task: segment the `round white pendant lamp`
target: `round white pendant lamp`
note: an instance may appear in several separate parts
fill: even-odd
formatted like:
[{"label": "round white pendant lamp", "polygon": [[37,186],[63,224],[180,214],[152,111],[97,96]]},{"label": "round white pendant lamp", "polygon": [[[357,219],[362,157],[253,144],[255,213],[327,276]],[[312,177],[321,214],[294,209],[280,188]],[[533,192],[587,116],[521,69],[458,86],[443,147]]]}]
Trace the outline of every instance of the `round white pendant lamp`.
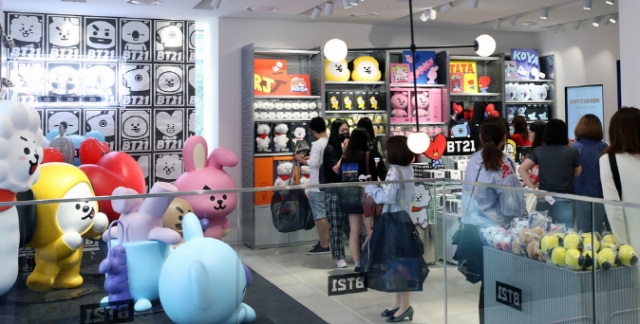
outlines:
[{"label": "round white pendant lamp", "polygon": [[407,146],[413,153],[418,154],[424,154],[429,147],[431,140],[427,134],[418,130],[418,131],[414,132],[410,134],[407,140]]},{"label": "round white pendant lamp", "polygon": [[346,59],[348,50],[347,44],[343,41],[339,39],[331,39],[325,43],[323,50],[324,56],[331,62],[339,63]]},{"label": "round white pendant lamp", "polygon": [[476,52],[479,56],[483,57],[487,57],[492,55],[495,52],[496,48],[496,43],[493,37],[489,36],[491,35],[484,34],[476,38]]}]

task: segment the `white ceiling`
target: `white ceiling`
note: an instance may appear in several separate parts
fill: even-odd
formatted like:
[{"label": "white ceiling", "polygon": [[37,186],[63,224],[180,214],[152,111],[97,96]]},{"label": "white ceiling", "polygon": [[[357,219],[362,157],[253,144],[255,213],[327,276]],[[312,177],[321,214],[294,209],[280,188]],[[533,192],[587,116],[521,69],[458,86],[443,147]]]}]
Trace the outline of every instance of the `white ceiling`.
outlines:
[{"label": "white ceiling", "polygon": [[[313,21],[309,16],[316,5],[323,8],[327,0],[223,0],[219,9],[211,11],[191,9],[201,0],[163,0],[164,4],[156,6],[136,6],[128,4],[123,0],[86,0],[86,3],[63,2],[59,0],[4,0],[4,11],[11,11],[57,13],[108,16],[197,20],[212,17],[233,17],[299,21]],[[428,8],[443,5],[450,0],[413,0],[414,12],[414,23],[418,26],[428,26],[452,28],[494,29],[496,19],[502,19],[501,30],[538,32],[560,24],[570,24],[579,20],[591,22],[595,17],[616,13],[618,9],[617,3],[613,6],[605,4],[605,0],[593,0],[593,8],[589,11],[583,10],[583,0],[479,0],[478,9],[471,8],[469,4],[470,0],[453,0],[454,8],[445,13],[438,12],[436,21],[423,22],[418,19],[422,11]],[[332,16],[321,14],[317,21],[377,24],[408,24],[409,4],[407,0],[364,0],[357,6],[345,10],[341,0],[331,0],[335,3]],[[276,12],[254,12],[246,10],[247,7],[278,7]],[[545,7],[550,7],[549,19],[545,20],[540,19],[540,10]],[[350,17],[356,13],[376,13],[375,17]],[[514,15],[520,15],[515,27],[508,21]],[[534,22],[534,26],[521,26],[522,22]],[[594,28],[589,24],[584,24],[585,28]]]}]

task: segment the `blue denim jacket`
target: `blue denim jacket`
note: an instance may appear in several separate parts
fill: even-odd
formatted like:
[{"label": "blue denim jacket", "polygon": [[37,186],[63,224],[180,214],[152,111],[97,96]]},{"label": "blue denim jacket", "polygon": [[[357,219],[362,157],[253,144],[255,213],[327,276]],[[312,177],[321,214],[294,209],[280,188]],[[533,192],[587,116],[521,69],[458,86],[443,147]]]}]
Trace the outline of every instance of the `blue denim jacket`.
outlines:
[{"label": "blue denim jacket", "polygon": [[580,155],[580,159],[582,170],[580,176],[574,178],[575,194],[585,196],[596,198],[603,198],[603,194],[600,176],[599,159],[602,153],[608,146],[607,144],[601,141],[597,141],[583,138],[573,144],[572,146],[577,149]]}]

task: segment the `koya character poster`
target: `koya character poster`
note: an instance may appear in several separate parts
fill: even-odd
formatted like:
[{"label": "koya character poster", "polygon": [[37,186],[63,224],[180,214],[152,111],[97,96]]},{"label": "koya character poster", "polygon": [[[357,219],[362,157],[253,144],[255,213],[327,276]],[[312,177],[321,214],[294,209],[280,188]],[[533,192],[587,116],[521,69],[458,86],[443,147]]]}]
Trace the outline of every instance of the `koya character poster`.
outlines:
[{"label": "koya character poster", "polygon": [[120,21],[120,46],[121,52],[120,56],[127,61],[144,62],[152,62],[152,31],[153,29],[151,20],[141,19],[134,19],[122,18]]},{"label": "koya character poster", "polygon": [[511,60],[516,63],[516,71],[517,79],[524,80],[538,80],[539,78],[540,66],[538,53],[538,49],[511,49]]},{"label": "koya character poster", "polygon": [[194,107],[195,107],[196,103],[196,66],[194,65],[187,65],[188,84],[187,87],[187,106]]},{"label": "koya character poster", "polygon": [[147,152],[152,150],[152,130],[151,109],[120,109],[120,141],[119,150],[126,152]]},{"label": "koya character poster", "polygon": [[105,140],[109,145],[111,151],[117,150],[116,143],[117,145],[117,118],[118,114],[116,109],[84,109],[84,128],[85,134],[96,130],[105,136]]},{"label": "koya character poster", "polygon": [[15,47],[11,49],[10,56],[13,57],[36,57],[44,54],[45,34],[45,15],[41,14],[11,13],[7,13],[6,20],[8,28],[7,35],[11,36],[15,43]]},{"label": "koya character poster", "polygon": [[50,58],[65,58],[78,56],[83,54],[81,45],[82,35],[81,17],[77,16],[69,16],[49,15],[47,18],[47,52]]},{"label": "koya character poster", "polygon": [[184,36],[184,22],[180,21],[171,21],[155,20],[155,62],[184,62],[186,54]]},{"label": "koya character poster", "polygon": [[84,52],[87,58],[106,59],[114,59],[118,57],[118,18],[93,17],[84,17],[84,33],[85,37],[84,42]]},{"label": "koya character poster", "polygon": [[160,64],[154,64],[155,94],[155,105],[160,106],[184,106],[184,65]]},{"label": "koya character poster", "polygon": [[166,182],[173,183],[177,179],[179,175],[183,173],[183,168],[182,153],[175,152],[175,153],[153,153],[154,163],[154,176],[153,183],[158,182]]},{"label": "koya character poster", "polygon": [[77,109],[47,109],[46,112],[46,128],[44,131],[45,135],[53,130],[58,130],[58,128],[61,124],[65,129],[65,135],[73,135],[75,134],[80,135],[80,129],[82,117],[81,114],[81,110]]},{"label": "koya character poster", "polygon": [[155,115],[155,142],[154,149],[158,151],[182,151],[184,140],[184,108],[155,108],[153,111]]},{"label": "koya character poster", "polygon": [[151,74],[152,64],[126,64],[124,68],[121,93],[122,93],[121,104],[125,106],[139,106],[146,107],[152,105],[152,93],[151,89],[152,83],[152,76]]}]

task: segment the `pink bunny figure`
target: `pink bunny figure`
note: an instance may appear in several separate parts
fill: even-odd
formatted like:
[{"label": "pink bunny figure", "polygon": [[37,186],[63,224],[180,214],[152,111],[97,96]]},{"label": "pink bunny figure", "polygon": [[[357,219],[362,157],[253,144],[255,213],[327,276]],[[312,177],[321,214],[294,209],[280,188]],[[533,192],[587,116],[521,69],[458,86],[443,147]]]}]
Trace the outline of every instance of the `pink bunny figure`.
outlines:
[{"label": "pink bunny figure", "polygon": [[[224,147],[217,148],[207,157],[208,148],[205,139],[200,136],[192,136],[185,143],[183,150],[183,155],[185,171],[173,184],[181,191],[218,190],[233,189],[237,187],[229,174],[224,171],[222,167],[235,167],[238,163],[238,159],[234,153]],[[231,230],[231,225],[227,217],[236,207],[237,201],[237,193],[229,192],[210,195],[191,195],[179,197],[189,202],[198,218],[209,221],[203,236],[219,239],[229,234]]]}]

